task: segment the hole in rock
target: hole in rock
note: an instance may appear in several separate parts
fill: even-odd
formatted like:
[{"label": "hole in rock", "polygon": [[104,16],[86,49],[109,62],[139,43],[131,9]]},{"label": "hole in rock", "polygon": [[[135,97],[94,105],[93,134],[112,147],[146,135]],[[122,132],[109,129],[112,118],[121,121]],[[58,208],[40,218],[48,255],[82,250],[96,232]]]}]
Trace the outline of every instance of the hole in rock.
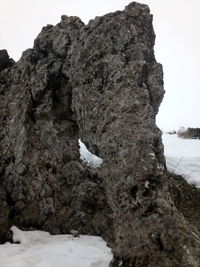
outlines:
[{"label": "hole in rock", "polygon": [[89,151],[85,145],[81,140],[82,139],[79,139],[79,143],[80,151],[79,149],[80,155],[80,159],[85,162],[89,165],[95,168],[96,168],[100,167],[103,161],[102,158],[99,157],[93,154]]}]

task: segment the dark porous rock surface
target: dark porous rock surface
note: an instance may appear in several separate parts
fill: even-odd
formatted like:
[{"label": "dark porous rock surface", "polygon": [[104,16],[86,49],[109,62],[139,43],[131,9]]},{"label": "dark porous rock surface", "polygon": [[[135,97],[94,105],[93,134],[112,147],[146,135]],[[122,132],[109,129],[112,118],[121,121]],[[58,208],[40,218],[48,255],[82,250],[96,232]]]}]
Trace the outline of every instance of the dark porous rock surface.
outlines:
[{"label": "dark porous rock surface", "polygon": [[7,50],[3,49],[5,50],[0,50],[0,71],[2,71],[2,70],[11,66],[14,64],[14,60],[10,58],[9,57]]},{"label": "dark porous rock surface", "polygon": [[[78,143],[79,131],[75,116],[71,108],[72,98],[72,85],[63,67],[70,69],[71,61],[71,54],[84,25],[77,17],[63,17],[61,22],[54,27],[49,25],[44,27],[34,43],[34,48],[26,50],[23,54],[21,59],[9,69],[3,70],[0,74],[1,136],[0,143],[1,163],[0,185],[5,193],[1,195],[2,201],[1,215],[3,218],[0,223],[0,227],[10,226],[10,224],[15,224],[23,228],[32,227],[49,231],[56,234],[63,233],[69,233],[71,229],[79,230],[83,234],[104,234],[108,237],[107,226],[110,222],[109,210],[104,189],[102,185],[102,180],[96,172],[89,171],[80,160]],[[97,223],[99,227],[96,233]]]},{"label": "dark porous rock surface", "polygon": [[[109,266],[137,267],[200,266],[200,237],[198,227],[190,222],[177,203],[177,183],[172,183],[166,168],[160,131],[155,124],[155,118],[164,94],[162,66],[156,62],[153,49],[155,39],[150,12],[148,6],[133,2],[123,10],[98,17],[84,25],[79,18],[62,16],[60,23],[55,26],[46,25],[35,40],[33,49],[26,50],[19,61],[8,68],[4,66],[0,74],[0,104],[1,108],[0,151],[1,155],[0,164],[0,232],[5,233],[13,223],[25,229],[33,228],[46,230],[55,234],[75,232],[82,234],[90,234],[101,235],[112,248],[115,257]],[[78,140],[80,137],[90,150],[103,159],[103,164],[95,170],[87,166],[80,160]]]}]

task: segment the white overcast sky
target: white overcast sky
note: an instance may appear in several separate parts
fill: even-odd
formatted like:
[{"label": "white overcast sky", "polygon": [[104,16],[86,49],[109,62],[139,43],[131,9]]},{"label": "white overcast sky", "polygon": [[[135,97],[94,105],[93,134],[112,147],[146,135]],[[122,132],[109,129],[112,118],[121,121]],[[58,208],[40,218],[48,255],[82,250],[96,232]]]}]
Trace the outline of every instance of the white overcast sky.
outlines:
[{"label": "white overcast sky", "polygon": [[[200,87],[199,83],[200,73],[200,0],[142,0],[136,1],[148,4],[154,17],[154,27],[156,35],[156,41],[155,52],[157,60],[163,64],[164,72],[164,80],[166,93],[157,118],[157,124],[162,130],[176,129],[182,126],[187,127],[200,127],[200,114],[199,110],[200,104]],[[60,20],[61,14],[79,16],[83,22],[87,23],[89,19],[117,10],[121,10],[132,1],[128,0],[0,0],[0,49],[7,49],[10,56],[17,60],[20,58],[22,51],[33,46],[33,42],[37,35],[46,24],[57,24]]]}]

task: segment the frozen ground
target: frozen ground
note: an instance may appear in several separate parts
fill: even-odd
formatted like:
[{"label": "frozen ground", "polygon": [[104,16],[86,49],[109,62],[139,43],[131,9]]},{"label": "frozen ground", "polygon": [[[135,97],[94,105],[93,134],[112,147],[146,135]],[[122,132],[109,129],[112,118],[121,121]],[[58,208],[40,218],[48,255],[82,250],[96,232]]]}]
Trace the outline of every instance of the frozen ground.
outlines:
[{"label": "frozen ground", "polygon": [[200,188],[200,140],[196,139],[186,139],[180,138],[176,135],[163,134],[162,138],[163,140],[166,160],[168,169],[174,173],[182,175],[188,182],[189,183],[195,185]]},{"label": "frozen ground", "polygon": [[7,243],[3,245],[0,245],[0,267],[108,267],[112,257],[111,251],[101,237],[87,236],[74,237],[70,235],[62,235],[52,236],[48,233],[39,231],[22,231],[15,227],[11,227],[14,234],[13,240],[21,242],[20,244],[13,244]]}]

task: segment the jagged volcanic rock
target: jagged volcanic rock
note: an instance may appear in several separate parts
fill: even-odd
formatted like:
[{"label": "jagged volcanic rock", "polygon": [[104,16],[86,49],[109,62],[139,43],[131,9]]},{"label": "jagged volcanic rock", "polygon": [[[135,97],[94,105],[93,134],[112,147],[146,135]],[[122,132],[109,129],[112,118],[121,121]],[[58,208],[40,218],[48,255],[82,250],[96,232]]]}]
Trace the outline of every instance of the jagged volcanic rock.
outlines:
[{"label": "jagged volcanic rock", "polygon": [[68,77],[62,69],[71,61],[71,52],[74,48],[81,30],[84,26],[80,19],[73,17],[62,17],[62,21],[54,27],[49,25],[43,29],[35,41],[34,48],[24,52],[22,57],[11,69],[6,69],[0,73],[1,85],[0,89],[1,117],[1,141],[0,145],[1,157],[1,184],[4,189],[4,200],[3,205],[9,204],[10,209],[9,213],[7,207],[1,211],[6,222],[17,224],[23,227],[33,227],[47,230],[53,233],[68,233],[73,229],[82,231],[80,233],[101,234],[107,231],[106,227],[109,222],[105,192],[101,181],[96,172],[89,172],[79,159],[79,147],[78,143],[79,131],[75,117],[71,109],[72,95],[72,86]]},{"label": "jagged volcanic rock", "polygon": [[14,60],[10,58],[9,57],[7,50],[0,50],[0,71],[2,71],[2,70],[11,66],[14,64]]},{"label": "jagged volcanic rock", "polygon": [[[94,19],[85,26],[79,18],[63,16],[61,22],[55,26],[47,25],[35,40],[33,48],[24,52],[21,59],[10,68],[3,68],[0,74],[1,135],[0,142],[1,160],[0,164],[1,216],[0,231],[6,231],[11,223],[27,228],[33,227],[50,231],[54,233],[66,233],[76,229],[81,233],[102,235],[113,248],[114,256],[111,266],[199,266],[199,233],[177,209],[171,196],[169,186],[170,180],[166,170],[160,131],[155,125],[155,117],[164,94],[162,66],[156,62],[153,49],[155,37],[152,26],[152,17],[146,5],[132,3],[123,10]],[[78,142],[80,137],[91,151],[103,159],[103,163],[99,169],[91,170],[80,161]]]}]

